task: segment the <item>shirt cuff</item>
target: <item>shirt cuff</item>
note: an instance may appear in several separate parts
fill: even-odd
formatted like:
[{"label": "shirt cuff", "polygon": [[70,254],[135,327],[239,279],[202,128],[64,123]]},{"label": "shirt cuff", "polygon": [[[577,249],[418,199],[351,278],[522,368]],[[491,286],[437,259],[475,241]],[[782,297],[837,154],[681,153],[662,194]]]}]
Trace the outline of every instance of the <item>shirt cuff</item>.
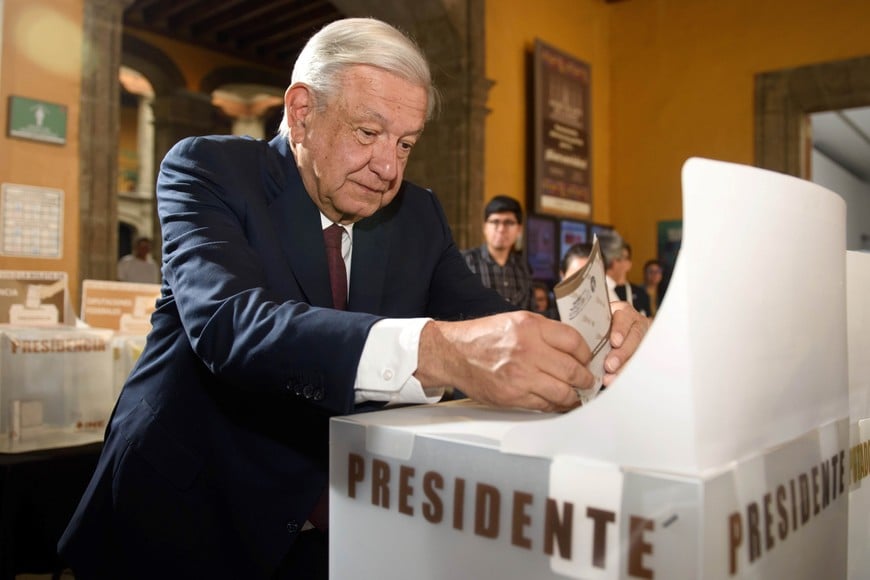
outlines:
[{"label": "shirt cuff", "polygon": [[368,401],[376,401],[392,403],[434,403],[439,401],[443,394],[443,388],[424,389],[419,381],[413,375],[417,368],[419,341],[423,327],[432,319],[428,318],[412,318],[408,319],[382,319],[372,326],[363,349],[358,368],[354,387],[356,404]]}]

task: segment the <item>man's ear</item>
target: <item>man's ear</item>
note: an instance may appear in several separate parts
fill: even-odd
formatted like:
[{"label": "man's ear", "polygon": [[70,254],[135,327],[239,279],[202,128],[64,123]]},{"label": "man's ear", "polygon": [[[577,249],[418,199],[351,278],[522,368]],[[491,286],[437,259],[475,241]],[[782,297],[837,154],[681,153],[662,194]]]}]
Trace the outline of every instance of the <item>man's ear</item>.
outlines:
[{"label": "man's ear", "polygon": [[310,87],[301,83],[297,83],[290,86],[285,93],[284,102],[286,116],[291,142],[300,142],[304,136],[306,120],[309,114],[313,109],[313,97]]}]

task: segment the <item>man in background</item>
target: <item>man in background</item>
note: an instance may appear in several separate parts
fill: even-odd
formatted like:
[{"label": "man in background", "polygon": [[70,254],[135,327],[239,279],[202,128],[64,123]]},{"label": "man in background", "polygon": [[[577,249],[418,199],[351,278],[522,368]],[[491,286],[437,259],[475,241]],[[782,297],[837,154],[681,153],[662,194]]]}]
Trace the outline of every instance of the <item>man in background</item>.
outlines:
[{"label": "man in background", "polygon": [[478,274],[484,286],[495,290],[512,305],[525,310],[533,310],[533,288],[531,267],[515,247],[522,229],[523,213],[518,201],[508,196],[500,195],[493,198],[485,207],[483,230],[485,241],[481,246],[463,251],[463,256],[472,272]]},{"label": "man in background", "polygon": [[593,243],[574,243],[565,253],[560,260],[560,279],[563,280],[583,268],[587,263],[592,252]]},{"label": "man in background", "polygon": [[608,288],[611,295],[611,300],[620,300],[628,302],[639,312],[645,316],[650,316],[649,297],[643,287],[631,284],[628,278],[628,274],[632,267],[632,253],[631,246],[615,231],[611,233],[605,233],[600,236],[602,253],[605,259]]},{"label": "man in background", "polygon": [[140,237],[135,241],[132,253],[122,257],[118,264],[117,269],[118,280],[126,282],[149,283],[160,283],[160,273],[158,265],[155,263],[151,255],[152,243],[151,239],[147,237]]}]

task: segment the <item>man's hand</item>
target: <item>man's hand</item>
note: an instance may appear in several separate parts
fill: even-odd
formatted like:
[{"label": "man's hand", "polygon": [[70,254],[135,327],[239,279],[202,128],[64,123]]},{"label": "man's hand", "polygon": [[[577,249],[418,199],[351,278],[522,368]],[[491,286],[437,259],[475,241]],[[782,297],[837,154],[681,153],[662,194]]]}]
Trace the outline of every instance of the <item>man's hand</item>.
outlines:
[{"label": "man's hand", "polygon": [[627,301],[611,302],[612,319],[610,337],[612,349],[605,360],[605,375],[603,379],[604,386],[610,385],[615,379],[619,371],[627,360],[633,355],[649,328],[650,320],[635,310]]},{"label": "man's hand", "polygon": [[[578,405],[580,401],[573,387],[587,388],[593,385],[593,377],[586,367],[591,357],[590,350],[580,334],[568,325],[525,311],[517,311],[461,322],[428,322],[420,336],[418,367],[415,375],[425,387],[451,386],[458,388],[477,401],[501,407],[518,407],[548,411],[566,411]],[[632,324],[621,323],[616,327],[623,335],[623,349],[629,348],[629,335],[633,341]]]}]

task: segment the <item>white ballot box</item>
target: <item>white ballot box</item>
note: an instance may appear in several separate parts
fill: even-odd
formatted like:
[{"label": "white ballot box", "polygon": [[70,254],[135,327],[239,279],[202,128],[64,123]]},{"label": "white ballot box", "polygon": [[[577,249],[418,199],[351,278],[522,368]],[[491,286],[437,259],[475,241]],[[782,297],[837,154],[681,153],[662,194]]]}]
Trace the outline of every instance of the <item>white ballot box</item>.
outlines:
[{"label": "white ballot box", "polygon": [[0,452],[11,453],[100,442],[115,400],[112,386],[113,372],[112,331],[64,327],[28,328],[0,326]]},{"label": "white ballot box", "polygon": [[409,578],[656,578],[665,579],[772,578],[809,579],[846,577],[849,507],[851,494],[849,369],[847,360],[845,204],[838,195],[806,181],[755,168],[694,158],[683,167],[683,243],[665,300],[647,336],[616,382],[590,404],[563,415],[492,409],[470,402],[406,408],[337,418],[332,421],[330,504],[330,574],[332,578],[404,579]]},{"label": "white ballot box", "polygon": [[849,503],[849,555],[848,559],[849,579],[856,580],[867,578],[870,574],[870,504],[870,415],[870,253],[847,252],[847,290],[850,420],[850,469],[851,487]]}]

